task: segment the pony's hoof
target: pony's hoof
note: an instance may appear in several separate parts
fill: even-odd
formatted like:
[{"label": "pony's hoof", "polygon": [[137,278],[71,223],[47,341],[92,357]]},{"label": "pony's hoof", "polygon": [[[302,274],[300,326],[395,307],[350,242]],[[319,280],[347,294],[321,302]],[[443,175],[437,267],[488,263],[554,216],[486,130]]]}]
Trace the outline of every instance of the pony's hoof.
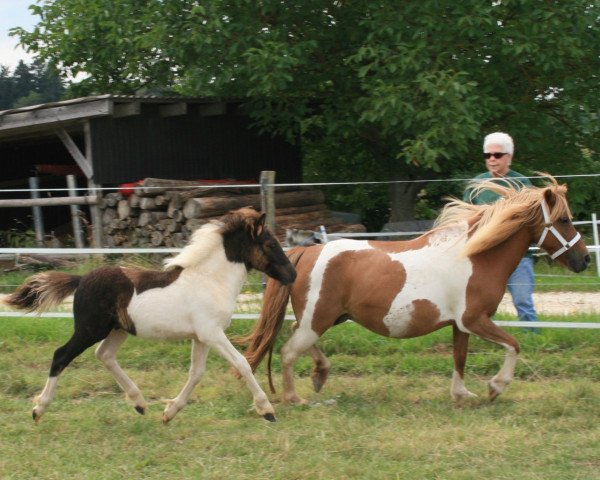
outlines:
[{"label": "pony's hoof", "polygon": [[272,413],[268,413],[264,415],[263,414],[263,418],[268,421],[271,422],[276,422],[276,419],[274,414]]},{"label": "pony's hoof", "polygon": [[163,414],[162,418],[162,422],[164,425],[168,424],[171,419],[167,414]]},{"label": "pony's hoof", "polygon": [[136,412],[140,414],[141,415],[145,415],[145,407],[135,405],[137,406],[133,407],[135,408]]}]

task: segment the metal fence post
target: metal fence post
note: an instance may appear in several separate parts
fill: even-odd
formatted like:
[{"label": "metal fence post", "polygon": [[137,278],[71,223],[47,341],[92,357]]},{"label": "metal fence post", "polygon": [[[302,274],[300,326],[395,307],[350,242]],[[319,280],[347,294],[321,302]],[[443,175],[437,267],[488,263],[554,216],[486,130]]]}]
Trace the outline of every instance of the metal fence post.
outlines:
[{"label": "metal fence post", "polygon": [[593,238],[595,249],[596,268],[597,272],[597,276],[600,276],[600,260],[599,241],[598,226],[596,213],[592,213],[592,226]]}]

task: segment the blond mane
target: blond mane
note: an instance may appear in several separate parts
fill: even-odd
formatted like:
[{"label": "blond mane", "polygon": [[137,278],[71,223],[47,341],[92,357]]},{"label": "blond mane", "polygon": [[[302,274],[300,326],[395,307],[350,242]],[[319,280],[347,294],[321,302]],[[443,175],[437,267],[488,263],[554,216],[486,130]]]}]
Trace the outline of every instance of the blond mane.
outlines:
[{"label": "blond mane", "polygon": [[474,205],[454,198],[445,206],[435,223],[435,228],[441,228],[460,223],[468,222],[469,226],[468,232],[472,234],[467,241],[462,252],[465,256],[473,255],[487,250],[501,243],[526,224],[543,223],[543,216],[540,205],[547,191],[551,192],[555,202],[550,205],[550,221],[553,222],[565,215],[572,217],[566,198],[567,189],[566,185],[559,185],[552,176],[546,175],[549,180],[544,187],[525,186],[519,190],[499,184],[491,180],[472,182],[469,187],[472,197],[484,190],[490,190],[500,195],[501,199],[492,204]]},{"label": "blond mane", "polygon": [[252,230],[262,215],[251,207],[244,207],[228,213],[218,220],[213,220],[204,225],[193,233],[189,243],[179,254],[174,257],[165,260],[163,269],[168,270],[177,266],[186,268],[199,265],[215,252],[219,247],[223,248],[223,236],[238,229],[245,229]]},{"label": "blond mane", "polygon": [[165,260],[163,269],[168,270],[178,266],[184,268],[195,266],[201,263],[219,247],[223,245],[223,237],[221,233],[221,223],[214,221],[204,225],[192,233],[189,244],[183,248],[181,252],[174,257]]}]

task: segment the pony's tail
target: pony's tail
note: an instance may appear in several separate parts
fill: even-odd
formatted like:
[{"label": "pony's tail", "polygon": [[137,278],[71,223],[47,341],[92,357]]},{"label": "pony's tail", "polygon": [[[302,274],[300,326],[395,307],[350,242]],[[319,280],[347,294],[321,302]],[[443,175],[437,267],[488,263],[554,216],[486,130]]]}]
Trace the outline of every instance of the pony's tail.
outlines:
[{"label": "pony's tail", "polygon": [[[253,331],[248,335],[244,337],[239,337],[234,340],[238,345],[247,345],[244,355],[254,372],[268,351],[271,354],[275,341],[283,323],[288,302],[291,290],[291,285],[282,285],[279,281],[269,278],[263,297],[263,303],[261,313]],[[296,266],[304,250],[304,247],[298,247],[289,251],[287,254],[292,264]],[[269,381],[272,393],[275,393],[271,379],[271,370],[269,361],[268,371]]]},{"label": "pony's tail", "polygon": [[4,299],[4,303],[16,309],[23,310],[30,312],[35,311],[42,312],[58,305],[69,295],[77,289],[82,277],[61,272],[42,272],[34,275],[30,277],[14,292]]}]

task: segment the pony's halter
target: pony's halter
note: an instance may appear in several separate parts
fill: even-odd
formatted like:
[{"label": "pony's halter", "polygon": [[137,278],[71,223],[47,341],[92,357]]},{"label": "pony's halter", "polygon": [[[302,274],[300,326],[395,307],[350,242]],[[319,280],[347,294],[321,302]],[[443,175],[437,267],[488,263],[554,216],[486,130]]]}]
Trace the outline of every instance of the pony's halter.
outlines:
[{"label": "pony's halter", "polygon": [[562,247],[549,256],[553,260],[568,250],[581,238],[581,234],[578,231],[571,241],[566,241],[564,237],[560,233],[553,225],[550,221],[548,206],[544,198],[541,203],[541,206],[544,218],[545,226],[537,245],[540,248],[549,232],[552,233],[562,246]]}]

